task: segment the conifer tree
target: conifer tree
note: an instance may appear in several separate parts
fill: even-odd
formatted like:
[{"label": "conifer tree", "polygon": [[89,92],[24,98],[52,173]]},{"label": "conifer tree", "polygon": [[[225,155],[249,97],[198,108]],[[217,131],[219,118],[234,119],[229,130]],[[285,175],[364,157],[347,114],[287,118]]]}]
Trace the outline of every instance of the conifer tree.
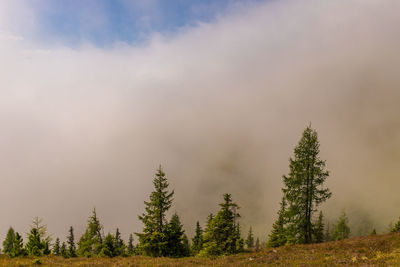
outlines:
[{"label": "conifer tree", "polygon": [[350,234],[350,229],[348,225],[348,219],[345,212],[343,210],[342,213],[337,222],[333,235],[334,240],[340,240],[348,238]]},{"label": "conifer tree", "polygon": [[43,245],[39,232],[37,228],[32,228],[29,235],[28,236],[28,241],[26,245],[26,248],[28,255],[33,256],[40,256],[44,253],[42,252],[43,248]]},{"label": "conifer tree", "polygon": [[253,249],[254,247],[254,236],[252,231],[252,227],[250,226],[248,234],[246,241],[247,249]]},{"label": "conifer tree", "polygon": [[316,243],[320,243],[324,241],[324,230],[323,215],[322,211],[320,211],[318,219],[314,226],[314,240]]},{"label": "conifer tree", "polygon": [[54,244],[53,248],[52,253],[57,256],[60,256],[60,239],[57,237]]},{"label": "conifer tree", "polygon": [[335,240],[333,238],[332,230],[331,230],[329,221],[328,220],[326,227],[324,235],[324,241],[326,242]]},{"label": "conifer tree", "polygon": [[260,242],[258,237],[257,237],[255,245],[255,251],[259,251],[260,249]]},{"label": "conifer tree", "polygon": [[99,254],[102,248],[103,237],[102,230],[103,228],[97,216],[96,209],[94,208],[91,215],[88,220],[88,225],[85,232],[81,237],[78,243],[77,255],[89,257],[95,255]]},{"label": "conifer tree", "polygon": [[17,232],[15,232],[15,236],[12,249],[10,253],[10,256],[13,257],[23,256],[26,255],[26,252],[23,245],[23,240],[21,235]]},{"label": "conifer tree", "polygon": [[370,235],[376,235],[377,233],[375,228],[374,228],[371,233]]},{"label": "conifer tree", "polygon": [[13,246],[15,239],[15,232],[13,228],[11,227],[10,227],[7,233],[5,240],[3,242],[3,253],[8,254],[10,254],[13,248]]},{"label": "conifer tree", "polygon": [[50,246],[50,241],[48,240],[44,240],[43,243],[43,255],[49,255],[51,253]]},{"label": "conifer tree", "polygon": [[305,129],[297,146],[294,150],[294,158],[290,158],[290,171],[288,175],[283,177],[284,187],[283,189],[284,197],[288,204],[288,208],[284,215],[287,217],[287,234],[290,238],[290,243],[309,243],[313,242],[312,236],[313,230],[312,218],[314,213],[319,205],[332,196],[330,190],[322,187],[326,179],[329,175],[329,172],[325,170],[325,162],[319,158],[320,146],[317,133],[310,125]]},{"label": "conifer tree", "polygon": [[286,207],[286,202],[285,198],[282,198],[280,209],[278,212],[278,217],[274,224],[273,223],[271,234],[270,232],[268,243],[267,245],[270,247],[278,247],[286,244],[287,242],[288,237],[287,232],[285,228],[286,218],[285,219]]},{"label": "conifer tree", "polygon": [[215,256],[225,254],[230,254],[237,253],[239,249],[243,246],[243,240],[240,236],[240,228],[236,221],[240,216],[237,212],[239,208],[237,204],[233,202],[230,194],[224,194],[224,203],[219,204],[221,208],[215,217],[209,215],[209,219],[203,238],[203,247],[199,254],[202,256]]},{"label": "conifer tree", "polygon": [[199,221],[198,220],[196,224],[195,235],[192,240],[192,244],[191,251],[193,255],[197,255],[202,248],[203,244],[203,231],[201,228]]},{"label": "conifer tree", "polygon": [[172,203],[174,191],[169,192],[168,187],[169,185],[161,166],[160,165],[155,175],[153,182],[155,189],[156,190],[151,193],[149,202],[145,201],[144,203],[146,212],[137,217],[144,223],[143,233],[136,233],[139,239],[139,243],[138,248],[143,254],[156,257],[167,255],[168,247],[168,239],[167,232],[168,224],[165,217],[167,212],[171,206]]},{"label": "conifer tree", "polygon": [[168,225],[167,234],[167,247],[168,249],[166,255],[168,256],[175,257],[179,257],[188,256],[186,249],[184,245],[184,240],[185,236],[182,224],[181,224],[179,216],[178,216],[176,212],[171,218],[171,219]]},{"label": "conifer tree", "polygon": [[114,257],[115,255],[115,238],[112,234],[108,233],[105,237],[104,240],[101,251],[100,250],[99,256],[104,257]]},{"label": "conifer tree", "polygon": [[68,250],[68,256],[71,257],[76,257],[76,248],[75,244],[74,237],[73,227],[71,226],[70,225],[69,234],[67,238]]},{"label": "conifer tree", "polygon": [[126,248],[124,242],[121,237],[121,232],[120,234],[118,227],[116,230],[115,237],[114,252],[114,256],[121,256],[126,254],[125,252]]},{"label": "conifer tree", "polygon": [[399,232],[400,230],[400,217],[398,221],[394,226],[394,227],[391,225],[389,225],[390,232]]},{"label": "conifer tree", "polygon": [[236,240],[235,244],[236,248],[234,249],[237,250],[233,253],[238,253],[243,251],[244,249],[244,240],[245,239],[241,238],[241,230],[240,223],[236,223],[235,232],[235,233],[233,237],[235,241]]},{"label": "conifer tree", "polygon": [[183,251],[182,256],[186,257],[191,255],[191,251],[190,247],[189,240],[186,234],[184,234],[183,237]]},{"label": "conifer tree", "polygon": [[128,245],[127,251],[128,249],[128,255],[134,255],[135,253],[135,248],[133,242],[134,241],[132,233],[131,235],[130,233]]},{"label": "conifer tree", "polygon": [[68,258],[68,254],[67,249],[65,242],[63,242],[61,247],[60,249],[60,253],[62,257],[67,258]]}]

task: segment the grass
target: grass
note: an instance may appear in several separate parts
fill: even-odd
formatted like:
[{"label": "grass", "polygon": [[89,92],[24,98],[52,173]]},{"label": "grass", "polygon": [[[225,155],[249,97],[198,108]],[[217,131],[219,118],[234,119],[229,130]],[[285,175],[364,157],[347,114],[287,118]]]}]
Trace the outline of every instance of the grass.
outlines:
[{"label": "grass", "polygon": [[[214,259],[191,257],[178,259],[164,258],[154,258],[139,256],[124,258],[83,258],[63,259],[62,257],[48,256],[40,258],[40,265],[44,266],[149,266],[169,267],[170,266],[365,266],[400,266],[400,234],[392,234],[369,236],[319,244],[286,246],[274,249],[270,248],[257,252],[248,252],[230,256],[221,257]],[[4,255],[0,255],[0,266],[30,266],[35,265],[36,257],[10,258]]]}]

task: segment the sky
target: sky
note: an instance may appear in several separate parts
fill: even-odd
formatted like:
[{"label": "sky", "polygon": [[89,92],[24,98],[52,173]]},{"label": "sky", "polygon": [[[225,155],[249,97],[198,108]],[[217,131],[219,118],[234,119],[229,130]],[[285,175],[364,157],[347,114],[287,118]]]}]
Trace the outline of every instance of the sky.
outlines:
[{"label": "sky", "polygon": [[197,220],[204,226],[207,215],[216,211],[224,193],[230,193],[241,208],[241,224],[245,233],[252,225],[256,236],[265,241],[275,219],[281,197],[282,176],[288,172],[289,160],[304,128],[311,123],[318,132],[321,145],[321,156],[331,174],[326,183],[334,195],[321,208],[330,222],[334,222],[343,209],[348,213],[353,235],[368,232],[374,227],[381,232],[398,219],[399,194],[400,126],[400,54],[399,1],[349,0],[325,1],[316,0],[226,1],[54,1],[47,0],[17,1],[0,1],[0,144],[0,239],[5,236],[8,226],[25,235],[34,216],[42,217],[53,237],[66,238],[69,226],[73,226],[78,237],[83,233],[91,210],[95,206],[106,233],[119,227],[125,239],[133,232],[139,232],[142,226],[137,216],[144,211],[144,204],[153,188],[152,181],[156,169],[162,164],[175,194],[171,212],[178,212],[190,238]]}]

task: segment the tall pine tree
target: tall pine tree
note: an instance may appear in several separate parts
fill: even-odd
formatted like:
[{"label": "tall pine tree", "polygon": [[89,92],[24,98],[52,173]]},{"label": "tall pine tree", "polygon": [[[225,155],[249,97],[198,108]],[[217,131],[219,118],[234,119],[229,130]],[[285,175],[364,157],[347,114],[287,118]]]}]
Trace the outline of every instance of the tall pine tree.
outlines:
[{"label": "tall pine tree", "polygon": [[284,186],[283,190],[284,196],[288,206],[285,216],[288,220],[287,233],[291,238],[290,242],[297,243],[309,243],[313,242],[313,222],[312,224],[313,215],[319,205],[328,199],[331,195],[329,189],[322,187],[326,179],[329,175],[329,172],[325,170],[325,161],[319,158],[320,146],[317,133],[310,125],[305,129],[297,146],[294,150],[294,158],[290,158],[290,171],[288,175],[283,177]]},{"label": "tall pine tree", "polygon": [[68,256],[71,257],[76,257],[76,248],[75,244],[74,237],[73,227],[71,226],[70,225],[69,234],[67,238],[68,250]]},{"label": "tall pine tree", "polygon": [[92,212],[92,216],[89,217],[88,224],[85,233],[81,237],[78,243],[77,255],[89,257],[95,255],[99,254],[102,248],[103,236],[102,232],[103,228],[97,216],[95,207]]},{"label": "tall pine tree", "polygon": [[192,244],[191,251],[193,255],[197,255],[202,248],[203,244],[203,231],[200,225],[199,221],[198,220],[196,224],[195,235],[192,240]]},{"label": "tall pine tree", "polygon": [[172,203],[174,191],[170,192],[168,190],[169,183],[161,166],[159,166],[154,178],[153,182],[155,189],[150,196],[150,201],[144,201],[146,212],[137,217],[144,223],[143,233],[136,233],[139,239],[138,248],[143,254],[156,257],[163,256],[167,256],[168,248],[168,224],[166,218],[166,213],[170,208]]}]

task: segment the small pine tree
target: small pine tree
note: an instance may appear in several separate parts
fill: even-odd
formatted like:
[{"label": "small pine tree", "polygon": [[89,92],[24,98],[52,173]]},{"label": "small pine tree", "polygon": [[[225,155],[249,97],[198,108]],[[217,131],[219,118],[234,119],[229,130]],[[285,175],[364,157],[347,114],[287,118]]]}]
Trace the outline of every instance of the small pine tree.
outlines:
[{"label": "small pine tree", "polygon": [[112,234],[108,233],[104,239],[103,245],[101,250],[99,254],[99,256],[104,257],[114,257],[115,253],[115,246],[114,248],[115,242],[115,238]]},{"label": "small pine tree", "polygon": [[398,221],[394,226],[394,227],[391,228],[390,232],[399,232],[400,230],[400,217]]},{"label": "small pine tree", "polygon": [[240,236],[240,228],[236,221],[240,216],[236,211],[239,209],[238,205],[233,202],[230,194],[224,194],[224,203],[219,204],[221,208],[215,217],[210,216],[207,225],[203,238],[203,247],[199,254],[201,256],[216,256],[226,254],[231,254],[239,252],[243,246],[243,240]]},{"label": "small pine tree", "polygon": [[345,212],[343,210],[342,213],[337,222],[335,229],[333,233],[333,238],[336,240],[340,240],[348,238],[350,234],[350,229],[348,225],[348,219]]},{"label": "small pine tree", "polygon": [[53,247],[52,253],[57,256],[60,256],[60,239],[57,237]]},{"label": "small pine tree", "polygon": [[71,226],[70,225],[69,234],[67,238],[68,250],[68,256],[71,257],[76,257],[76,248],[75,244],[74,237],[73,227]]},{"label": "small pine tree", "polygon": [[143,233],[135,233],[139,238],[138,248],[143,254],[156,257],[167,255],[168,247],[168,238],[167,234],[168,228],[168,223],[166,219],[166,213],[170,208],[172,203],[174,191],[169,192],[168,189],[169,184],[161,166],[159,166],[154,178],[153,182],[155,190],[151,193],[149,202],[145,201],[146,209],[145,207],[146,212],[137,217],[143,222]]},{"label": "small pine tree", "polygon": [[187,237],[185,233],[183,236],[182,244],[183,242],[183,252],[182,256],[186,257],[191,255],[191,250],[188,237]]},{"label": "small pine tree", "polygon": [[40,235],[37,228],[32,228],[29,235],[28,236],[28,241],[26,245],[26,248],[28,255],[33,256],[40,256],[44,253],[42,251],[43,247],[43,243],[42,243]]},{"label": "small pine tree", "polygon": [[195,236],[192,239],[192,244],[191,251],[193,255],[197,255],[202,248],[203,244],[203,231],[200,225],[199,221],[197,221],[196,226],[195,232]]},{"label": "small pine tree", "polygon": [[43,243],[43,255],[49,255],[51,253],[50,246],[50,241],[48,240],[44,240]]},{"label": "small pine tree", "polygon": [[67,249],[65,242],[63,242],[61,247],[60,249],[60,253],[62,257],[67,258],[68,258],[68,254]]},{"label": "small pine tree", "polygon": [[255,251],[259,251],[260,249],[260,242],[258,237],[257,237],[255,245]]},{"label": "small pine tree", "polygon": [[324,236],[324,241],[327,242],[332,241],[334,240],[332,230],[331,232],[330,224],[331,223],[327,222],[325,231]]},{"label": "small pine tree", "polygon": [[375,228],[374,228],[371,233],[370,235],[376,235],[377,233]]},{"label": "small pine tree", "polygon": [[103,237],[102,232],[103,228],[97,216],[95,207],[92,212],[92,216],[90,216],[88,220],[88,224],[85,232],[80,239],[78,243],[77,256],[83,256],[90,257],[94,255],[98,255],[102,248]]},{"label": "small pine tree", "polygon": [[7,233],[5,240],[3,242],[3,253],[8,254],[10,254],[13,248],[13,246],[15,239],[15,232],[13,228],[11,227],[10,227]]},{"label": "small pine tree", "polygon": [[133,242],[134,241],[132,233],[131,235],[130,233],[128,245],[127,251],[128,249],[128,255],[134,255],[135,253],[135,248]]},{"label": "small pine tree", "polygon": [[126,254],[125,252],[126,248],[124,242],[121,237],[121,232],[120,234],[118,227],[116,230],[115,237],[114,252],[114,256],[122,256]]},{"label": "small pine tree", "polygon": [[316,243],[320,243],[324,241],[324,230],[323,215],[322,211],[320,211],[319,216],[317,221],[314,225],[314,229],[313,238]]},{"label": "small pine tree", "polygon": [[270,247],[278,247],[286,244],[288,236],[287,237],[285,226],[286,201],[284,197],[283,197],[281,202],[280,204],[280,208],[278,212],[278,217],[274,224],[273,224],[271,233],[270,233],[267,245]]},{"label": "small pine tree", "polygon": [[168,225],[167,234],[167,246],[168,250],[167,251],[166,256],[177,257],[189,256],[188,255],[186,249],[185,249],[183,241],[185,236],[182,224],[181,224],[179,216],[178,216],[176,212],[171,218],[171,219]]},{"label": "small pine tree", "polygon": [[250,227],[249,230],[247,238],[245,242],[247,246],[247,249],[251,249],[250,250],[254,248],[254,236],[252,231],[252,227]]},{"label": "small pine tree", "polygon": [[13,247],[10,253],[10,256],[13,257],[23,256],[26,255],[26,252],[23,245],[23,240],[21,236],[18,232],[15,232],[15,236],[13,244]]}]

